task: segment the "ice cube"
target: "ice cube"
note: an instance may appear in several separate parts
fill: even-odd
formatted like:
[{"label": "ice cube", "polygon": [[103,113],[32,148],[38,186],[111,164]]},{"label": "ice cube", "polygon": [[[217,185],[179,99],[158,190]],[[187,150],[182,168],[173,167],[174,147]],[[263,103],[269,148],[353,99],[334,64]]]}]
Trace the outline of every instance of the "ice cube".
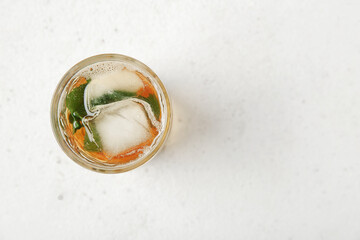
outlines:
[{"label": "ice cube", "polygon": [[142,104],[129,99],[113,103],[96,107],[99,109],[99,114],[95,119],[95,125],[101,139],[103,150],[110,156],[114,156],[128,149],[144,142],[151,137],[150,129],[150,125],[147,114]]},{"label": "ice cube", "polygon": [[110,93],[115,90],[131,92],[135,92],[142,88],[143,84],[140,78],[136,74],[136,73],[125,68],[121,69],[117,69],[113,71],[105,73],[100,74],[93,77],[91,81],[87,87],[86,93],[89,100],[99,97],[105,94]]}]

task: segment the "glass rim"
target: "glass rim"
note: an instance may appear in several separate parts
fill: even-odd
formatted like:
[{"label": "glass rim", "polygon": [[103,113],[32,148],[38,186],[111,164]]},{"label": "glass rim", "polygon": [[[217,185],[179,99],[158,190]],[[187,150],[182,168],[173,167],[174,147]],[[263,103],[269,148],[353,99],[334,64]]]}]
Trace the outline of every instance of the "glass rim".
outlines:
[{"label": "glass rim", "polygon": [[[112,53],[106,53],[92,56],[84,59],[73,66],[63,75],[54,92],[52,97],[50,113],[51,123],[53,133],[59,145],[68,157],[81,166],[96,172],[105,173],[120,173],[132,170],[146,163],[156,155],[163,146],[165,141],[169,134],[171,128],[172,110],[168,94],[163,84],[157,75],[146,65],[140,61],[131,57],[125,55]],[[59,103],[62,93],[70,80],[82,69],[92,64],[105,61],[123,61],[133,63],[152,76],[153,79],[158,85],[163,94],[167,110],[165,113],[164,124],[165,126],[161,137],[153,148],[142,158],[135,160],[123,165],[121,164],[113,166],[109,166],[93,163],[92,164],[85,158],[74,153],[74,151],[66,142],[61,133],[59,115]]]}]

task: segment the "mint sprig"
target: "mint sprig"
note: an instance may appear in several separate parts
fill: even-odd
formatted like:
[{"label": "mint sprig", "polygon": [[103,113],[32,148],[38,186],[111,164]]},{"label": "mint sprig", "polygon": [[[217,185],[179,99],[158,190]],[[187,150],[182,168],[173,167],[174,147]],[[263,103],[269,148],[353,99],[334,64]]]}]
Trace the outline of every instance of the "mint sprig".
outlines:
[{"label": "mint sprig", "polygon": [[150,94],[147,98],[140,96],[138,98],[145,101],[145,102],[149,103],[154,114],[157,120],[158,119],[159,121],[160,113],[160,105],[158,100],[155,95],[156,94]]},{"label": "mint sprig", "polygon": [[73,89],[72,90],[66,97],[65,102],[66,107],[68,108],[70,112],[69,119],[70,122],[73,126],[73,133],[74,133],[83,126],[81,122],[83,117],[87,115],[87,113],[84,104],[84,95],[85,89],[87,85],[90,81],[92,79],[86,79],[87,82]]},{"label": "mint sprig", "polygon": [[94,126],[91,126],[92,124],[90,126],[92,133],[92,135],[94,139],[94,141],[90,141],[89,137],[87,133],[88,132],[86,132],[84,140],[84,149],[88,151],[94,152],[98,152],[102,151],[102,147],[101,140],[99,134]]},{"label": "mint sprig", "polygon": [[107,93],[97,98],[91,100],[90,103],[91,106],[102,105],[108,104],[114,102],[120,101],[125,99],[128,98],[136,96],[136,93],[134,92],[120,91],[115,90],[110,93]]}]

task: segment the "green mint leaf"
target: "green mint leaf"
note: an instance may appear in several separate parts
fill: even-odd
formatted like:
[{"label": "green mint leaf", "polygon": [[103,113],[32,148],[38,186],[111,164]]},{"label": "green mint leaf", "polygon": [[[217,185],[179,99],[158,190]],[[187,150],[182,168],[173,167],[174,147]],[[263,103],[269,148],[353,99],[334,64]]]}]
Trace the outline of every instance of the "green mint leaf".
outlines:
[{"label": "green mint leaf", "polygon": [[70,112],[69,117],[69,121],[72,125],[75,120],[72,114]]},{"label": "green mint leaf", "polygon": [[72,114],[73,118],[77,120],[81,120],[83,118],[77,113],[79,112],[73,112]]},{"label": "green mint leaf", "polygon": [[89,137],[87,133],[88,132],[86,132],[84,140],[84,149],[87,151],[95,152],[99,152],[102,151],[102,146],[100,137],[95,127],[93,126],[91,126],[91,130],[93,135],[94,141],[90,141]]},{"label": "green mint leaf", "polygon": [[155,95],[156,94],[150,94],[148,98],[142,97],[140,95],[139,99],[143,100],[150,104],[152,110],[157,120],[158,119],[159,121],[160,113],[160,105],[158,100]]},{"label": "green mint leaf", "polygon": [[80,119],[87,115],[84,104],[84,92],[87,84],[83,84],[78,87],[73,89],[66,97],[66,106],[74,117],[76,118],[80,118]]},{"label": "green mint leaf", "polygon": [[73,120],[73,133],[74,133],[79,129],[82,127],[82,126],[79,121],[75,120],[74,122]]},{"label": "green mint leaf", "polygon": [[123,100],[127,98],[133,97],[137,94],[133,92],[119,91],[114,91],[110,93],[107,93],[97,98],[91,100],[90,103],[91,106],[102,105]]}]

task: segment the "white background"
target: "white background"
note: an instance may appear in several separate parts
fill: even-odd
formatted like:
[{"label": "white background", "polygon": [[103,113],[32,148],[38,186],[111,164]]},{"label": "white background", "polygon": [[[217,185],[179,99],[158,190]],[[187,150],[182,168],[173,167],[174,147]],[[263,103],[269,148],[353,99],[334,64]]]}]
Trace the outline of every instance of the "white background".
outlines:
[{"label": "white background", "polygon": [[[298,240],[309,239],[360,239],[360,2],[356,0],[261,1],[257,0],[227,1],[65,1],[24,1],[0,0],[0,153],[1,166],[0,183],[0,239],[255,239]],[[49,113],[51,97],[60,78],[72,65],[89,56],[111,52],[125,54],[143,61],[155,71],[168,89],[174,103],[174,129],[165,149],[150,162],[135,170],[124,174],[104,175],[84,169],[66,157],[57,144],[51,130]]]}]

